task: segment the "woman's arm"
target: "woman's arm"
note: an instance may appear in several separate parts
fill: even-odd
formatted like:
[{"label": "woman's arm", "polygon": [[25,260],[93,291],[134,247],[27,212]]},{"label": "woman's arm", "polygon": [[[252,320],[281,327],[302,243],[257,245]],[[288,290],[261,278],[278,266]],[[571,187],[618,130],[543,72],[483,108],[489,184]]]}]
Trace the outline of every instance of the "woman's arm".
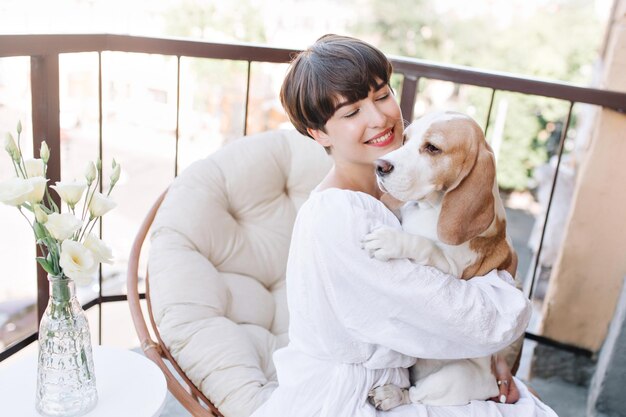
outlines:
[{"label": "woman's arm", "polygon": [[337,191],[320,197],[316,206],[311,235],[314,257],[337,315],[347,329],[362,341],[385,346],[407,355],[425,358],[448,359],[486,356],[496,352],[514,341],[526,328],[530,315],[530,306],[523,294],[499,276],[508,273],[493,271],[485,276],[463,281],[432,268],[419,265],[403,259],[384,262],[370,258],[360,246],[360,239],[375,226],[400,227],[394,217],[377,201],[368,201],[368,197],[355,193]]}]

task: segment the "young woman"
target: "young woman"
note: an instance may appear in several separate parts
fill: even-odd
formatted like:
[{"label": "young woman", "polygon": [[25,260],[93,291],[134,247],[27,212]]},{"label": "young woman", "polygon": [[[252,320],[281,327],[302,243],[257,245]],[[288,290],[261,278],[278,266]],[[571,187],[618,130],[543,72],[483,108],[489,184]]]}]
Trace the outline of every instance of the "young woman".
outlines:
[{"label": "young woman", "polygon": [[399,222],[380,200],[382,193],[376,183],[372,161],[401,146],[403,131],[401,112],[389,84],[391,65],[380,51],[356,39],[327,34],[293,61],[282,88],[281,100],[295,128],[325,146],[335,165],[300,210],[294,228],[287,269],[287,295],[290,314],[289,345],[274,354],[279,386],[268,400],[252,417],[497,416],[554,416],[554,412],[533,397],[521,382],[513,380],[507,368],[498,370],[499,379],[507,379],[505,395],[512,404],[503,404],[493,401],[474,401],[467,406],[431,407],[414,404],[401,406],[387,412],[377,411],[368,401],[368,393],[374,387],[387,384],[409,387],[408,369],[417,358],[453,359],[487,356],[507,346],[522,334],[529,320],[530,308],[526,299],[511,283],[508,273],[494,271],[478,279],[464,281],[407,260],[378,261],[370,258],[360,245],[361,239],[374,228],[382,226],[400,227]]}]

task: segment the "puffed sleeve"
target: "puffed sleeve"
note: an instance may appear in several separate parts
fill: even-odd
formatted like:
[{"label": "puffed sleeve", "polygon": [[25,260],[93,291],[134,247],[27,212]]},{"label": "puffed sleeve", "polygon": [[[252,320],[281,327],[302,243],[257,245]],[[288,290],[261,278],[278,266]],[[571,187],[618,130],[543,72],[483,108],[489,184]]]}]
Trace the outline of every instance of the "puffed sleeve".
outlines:
[{"label": "puffed sleeve", "polygon": [[531,314],[530,304],[520,291],[505,281],[498,273],[510,279],[506,272],[493,271],[484,276],[465,281],[443,273],[432,267],[419,265],[408,260],[393,260],[385,262],[370,258],[361,247],[361,239],[374,228],[384,226],[401,228],[398,221],[379,201],[365,194],[341,190],[329,190],[322,192],[313,206],[314,213],[310,235],[313,254],[320,270],[329,299],[339,319],[352,335],[363,342],[381,345],[410,356],[423,358],[446,359],[481,357],[497,352],[517,339],[525,330]]}]

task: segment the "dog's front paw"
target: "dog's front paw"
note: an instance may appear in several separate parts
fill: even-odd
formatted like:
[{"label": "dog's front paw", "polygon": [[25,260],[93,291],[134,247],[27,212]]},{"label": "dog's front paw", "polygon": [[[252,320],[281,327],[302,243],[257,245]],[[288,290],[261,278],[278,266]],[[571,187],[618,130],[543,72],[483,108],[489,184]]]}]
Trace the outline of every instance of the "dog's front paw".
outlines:
[{"label": "dog's front paw", "polygon": [[401,405],[409,403],[408,391],[395,385],[384,385],[372,389],[368,395],[369,401],[379,410],[386,411]]},{"label": "dog's front paw", "polygon": [[368,252],[369,256],[385,262],[390,259],[402,258],[402,238],[403,232],[399,230],[385,227],[381,227],[366,235],[362,240],[362,247]]}]

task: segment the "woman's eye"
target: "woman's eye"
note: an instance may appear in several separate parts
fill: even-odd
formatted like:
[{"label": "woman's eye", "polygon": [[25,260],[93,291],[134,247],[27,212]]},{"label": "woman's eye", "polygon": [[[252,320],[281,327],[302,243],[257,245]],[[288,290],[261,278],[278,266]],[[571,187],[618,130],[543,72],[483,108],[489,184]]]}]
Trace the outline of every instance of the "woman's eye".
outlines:
[{"label": "woman's eye", "polygon": [[389,97],[389,93],[388,93],[384,94],[384,95],[377,98],[378,101],[380,101],[384,100]]},{"label": "woman's eye", "polygon": [[441,152],[441,149],[430,143],[427,143],[424,145],[424,149],[428,152],[432,154],[437,154]]},{"label": "woman's eye", "polygon": [[348,113],[344,115],[344,117],[349,118],[350,118],[354,116],[358,113],[359,109],[354,109],[356,110],[351,111]]}]

